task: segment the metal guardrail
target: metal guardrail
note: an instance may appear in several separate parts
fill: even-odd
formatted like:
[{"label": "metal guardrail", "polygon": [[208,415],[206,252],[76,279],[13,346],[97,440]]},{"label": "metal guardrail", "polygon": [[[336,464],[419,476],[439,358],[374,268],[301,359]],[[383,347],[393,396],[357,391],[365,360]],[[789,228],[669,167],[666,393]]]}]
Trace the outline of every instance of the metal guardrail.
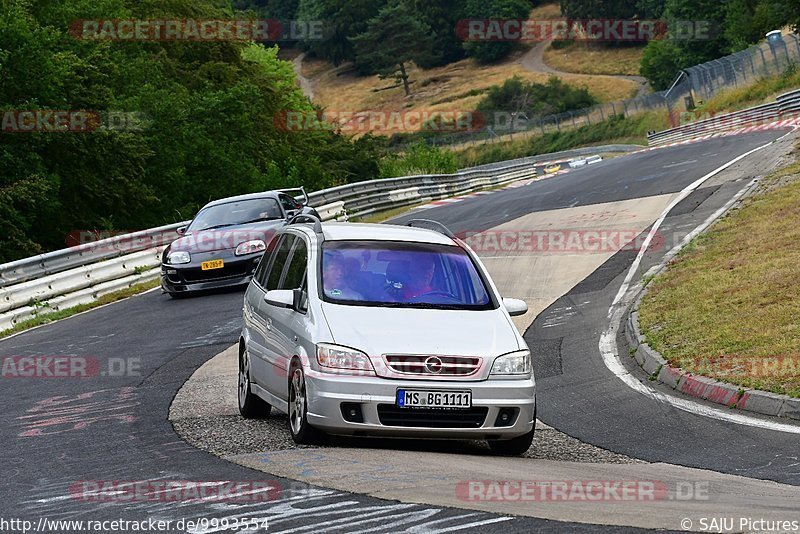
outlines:
[{"label": "metal guardrail", "polygon": [[[175,230],[189,222],[182,222],[92,242],[0,265],[0,332],[40,313],[56,311],[92,301],[105,294],[156,278],[160,275],[160,256],[163,248],[177,236]],[[309,194],[311,204],[325,220],[364,215],[502,185],[536,175],[536,161],[525,161],[502,167],[466,170],[450,175],[422,175],[354,183]]]},{"label": "metal guardrail", "polygon": [[800,114],[800,90],[796,90],[784,94],[777,97],[777,101],[783,114],[790,113]]},{"label": "metal guardrail", "polygon": [[[175,229],[189,222],[178,223],[96,241],[0,265],[0,332],[39,313],[56,311],[92,301],[105,294],[160,277],[160,252],[177,236]],[[356,217],[500,186],[536,176],[538,168],[561,160],[554,159],[593,153],[626,152],[638,148],[630,145],[609,145],[520,159],[504,164],[493,164],[443,175],[419,175],[353,183],[309,194],[309,202],[320,214],[324,221]]]},{"label": "metal guardrail", "polygon": [[714,133],[720,133],[757,125],[762,125],[800,117],[800,89],[778,96],[774,102],[690,123],[677,127],[648,135],[648,143],[652,146],[656,146],[671,143],[686,141]]},{"label": "metal guardrail", "polygon": [[55,274],[88,264],[151,248],[153,242],[162,242],[165,236],[174,235],[176,228],[189,223],[182,222],[111,238],[100,240],[15,261],[0,265],[0,288],[10,285],[16,284],[51,274]]}]

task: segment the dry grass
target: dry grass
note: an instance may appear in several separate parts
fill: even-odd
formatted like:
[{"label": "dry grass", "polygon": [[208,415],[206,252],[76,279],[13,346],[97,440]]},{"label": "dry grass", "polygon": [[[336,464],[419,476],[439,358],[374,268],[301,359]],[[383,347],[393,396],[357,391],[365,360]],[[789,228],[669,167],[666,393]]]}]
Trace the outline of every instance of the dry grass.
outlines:
[{"label": "dry grass", "polygon": [[[434,69],[423,70],[413,66],[409,69],[413,94],[406,98],[401,87],[376,92],[375,90],[393,85],[392,80],[381,80],[376,76],[360,77],[348,71],[347,67],[331,68],[329,64],[318,60],[310,60],[303,63],[303,75],[310,79],[314,88],[315,101],[330,110],[345,111],[362,111],[373,110],[396,111],[406,110],[417,111],[473,111],[487,89],[517,75],[529,82],[547,82],[548,74],[529,72],[520,63],[521,50],[502,63],[489,66],[481,65],[470,58]],[[567,82],[577,86],[586,86],[595,97],[604,102],[626,99],[636,93],[636,84],[630,81],[579,75],[569,75],[562,78]]]},{"label": "dry grass", "polygon": [[560,6],[558,2],[550,2],[538,6],[531,11],[530,15],[530,19],[535,20],[545,20],[562,18]]},{"label": "dry grass", "polygon": [[[720,221],[707,233],[695,240],[653,284],[639,311],[642,326],[649,344],[659,351],[674,365],[688,371],[739,385],[800,397],[800,292],[800,183],[795,175],[800,175],[800,163],[795,163],[770,176],[771,190],[751,198],[744,207]],[[792,175],[795,179],[786,183]]]},{"label": "dry grass", "polygon": [[638,76],[641,59],[644,50],[644,46],[618,47],[608,47],[591,43],[577,42],[565,48],[559,49],[548,47],[544,54],[544,62],[554,69],[566,72],[595,75],[621,75]]}]

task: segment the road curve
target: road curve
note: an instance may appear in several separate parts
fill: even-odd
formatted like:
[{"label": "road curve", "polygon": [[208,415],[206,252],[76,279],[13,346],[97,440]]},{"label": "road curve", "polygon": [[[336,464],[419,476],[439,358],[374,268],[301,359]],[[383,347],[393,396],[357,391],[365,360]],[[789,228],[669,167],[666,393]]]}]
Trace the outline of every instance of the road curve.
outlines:
[{"label": "road curve", "polygon": [[[506,532],[598,530],[590,525],[568,524],[504,513],[467,512],[454,507],[400,503],[268,477],[281,491],[274,501],[243,504],[151,501],[90,503],[74,490],[76,481],[132,480],[264,480],[265,473],[230,463],[180,441],[167,417],[175,393],[198,367],[236,341],[241,324],[241,293],[222,293],[177,302],[152,292],[0,341],[0,356],[83,356],[97,362],[98,373],[88,378],[2,378],[2,455],[6,465],[0,517],[95,519],[135,518],[270,517],[273,532],[297,528],[310,531],[343,530],[358,516],[360,530],[379,529],[391,524],[396,532],[423,528]],[[713,470],[717,472],[800,486],[796,437],[720,422],[647,401],[628,389],[604,368],[596,347],[609,304],[632,258],[627,250],[611,256],[582,281],[548,304],[524,335],[535,352],[540,418],[547,424],[579,440],[633,458]],[[766,132],[635,154],[554,178],[424,211],[424,216],[445,222],[458,232],[481,231],[535,214],[650,198],[668,197],[717,166],[782,134]],[[720,179],[679,207],[667,230],[680,231],[741,188],[743,181]],[[111,360],[129,362],[139,364],[120,376],[102,372]],[[737,170],[757,174],[757,167]],[[646,261],[656,263],[658,253]]]}]

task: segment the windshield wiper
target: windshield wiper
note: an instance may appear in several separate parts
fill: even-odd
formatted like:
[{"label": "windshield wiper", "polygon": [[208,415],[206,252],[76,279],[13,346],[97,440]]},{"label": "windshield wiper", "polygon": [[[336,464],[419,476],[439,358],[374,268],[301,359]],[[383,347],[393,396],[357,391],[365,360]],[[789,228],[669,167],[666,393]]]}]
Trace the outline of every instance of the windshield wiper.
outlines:
[{"label": "windshield wiper", "polygon": [[211,226],[204,228],[196,230],[194,231],[204,231],[218,229],[227,227],[236,226],[243,223],[226,223],[228,224],[223,224]]},{"label": "windshield wiper", "polygon": [[249,224],[258,222],[275,220],[279,220],[282,218],[278,217],[269,217],[265,218],[260,218],[240,223],[238,224]]}]

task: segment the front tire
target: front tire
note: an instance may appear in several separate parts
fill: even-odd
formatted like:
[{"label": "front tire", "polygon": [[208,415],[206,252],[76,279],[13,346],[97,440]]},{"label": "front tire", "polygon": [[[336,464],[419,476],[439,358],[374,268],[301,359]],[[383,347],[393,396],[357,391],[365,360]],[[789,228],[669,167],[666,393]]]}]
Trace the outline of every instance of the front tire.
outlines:
[{"label": "front tire", "polygon": [[496,454],[506,456],[519,456],[528,451],[532,444],[535,430],[535,423],[534,428],[529,432],[521,436],[507,440],[489,440],[488,444],[491,450]]},{"label": "front tire", "polygon": [[316,444],[322,441],[324,437],[323,433],[309,424],[307,418],[308,408],[306,384],[304,372],[301,365],[294,363],[290,374],[288,402],[289,408],[289,424],[291,436],[295,443],[305,445]]},{"label": "front tire", "polygon": [[247,419],[264,418],[268,417],[272,407],[262,399],[253,393],[251,389],[250,372],[250,360],[249,353],[244,346],[240,351],[239,362],[238,385],[238,405],[241,416]]}]

